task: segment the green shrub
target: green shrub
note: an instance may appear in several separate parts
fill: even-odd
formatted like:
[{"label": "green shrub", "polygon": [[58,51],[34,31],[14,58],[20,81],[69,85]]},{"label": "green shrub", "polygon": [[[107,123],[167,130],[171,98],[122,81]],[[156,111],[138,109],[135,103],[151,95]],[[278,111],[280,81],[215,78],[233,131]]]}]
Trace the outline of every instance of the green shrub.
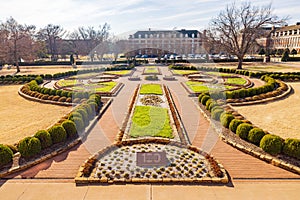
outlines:
[{"label": "green shrub", "polygon": [[37,83],[38,84],[42,84],[43,82],[43,78],[41,76],[37,76],[35,79],[35,80]]},{"label": "green shrub", "polygon": [[56,90],[56,94],[55,95],[60,97],[62,92],[62,90]]},{"label": "green shrub", "polygon": [[82,109],[76,109],[76,111],[82,115],[82,119],[86,127],[89,123],[89,117],[87,112],[85,111],[87,110],[85,110],[81,108]]},{"label": "green shrub", "polygon": [[61,93],[61,96],[64,97],[68,97],[68,91],[63,90]]},{"label": "green shrub", "polygon": [[50,133],[52,141],[55,145],[55,143],[64,142],[66,140],[67,136],[67,134],[65,130],[62,126],[58,125],[54,125],[56,126],[52,126],[48,131]]},{"label": "green shrub", "polygon": [[10,144],[6,144],[8,145],[4,145],[8,147],[12,150],[13,154],[17,153],[18,151],[18,150],[17,146]]},{"label": "green shrub", "polygon": [[238,119],[234,119],[230,122],[229,127],[229,128],[232,132],[236,133],[236,130],[238,126],[242,123],[244,123],[240,120]]},{"label": "green shrub", "polygon": [[262,129],[258,128],[254,128],[251,130],[250,131],[248,135],[248,141],[254,144],[259,145],[262,138],[264,137],[265,133]]},{"label": "green shrub", "polygon": [[300,159],[300,140],[298,139],[286,139],[284,143],[283,149],[283,153],[290,156],[294,157],[298,159]]},{"label": "green shrub", "polygon": [[13,155],[13,151],[7,146],[2,144],[0,144],[0,166],[6,165],[7,164],[11,162],[12,162]]},{"label": "green shrub", "polygon": [[206,95],[202,97],[201,102],[202,105],[206,105],[206,103],[210,98],[210,96]]},{"label": "green shrub", "polygon": [[198,97],[198,100],[201,104],[201,101],[202,97],[206,95],[205,93],[201,93]]},{"label": "green shrub", "polygon": [[56,94],[56,90],[51,89],[49,93],[51,95],[55,96]]},{"label": "green shrub", "polygon": [[70,120],[67,120],[63,122],[62,125],[66,132],[67,133],[67,137],[71,138],[76,136],[77,133],[76,126],[74,122]]},{"label": "green shrub", "polygon": [[82,118],[77,117],[73,117],[72,121],[75,123],[77,132],[80,133],[84,131],[85,125],[82,119]]},{"label": "green shrub", "polygon": [[215,101],[214,101],[209,105],[208,110],[211,112],[213,108],[217,106],[220,107],[218,103]]},{"label": "green shrub", "polygon": [[42,148],[41,145],[41,143],[39,139],[34,137],[27,137],[23,139],[19,142],[18,148],[21,155],[22,156],[25,158],[29,158],[34,156],[40,153]]},{"label": "green shrub", "polygon": [[44,149],[51,146],[52,145],[52,141],[51,136],[48,131],[44,130],[39,130],[41,131],[35,132],[37,133],[33,136],[39,139],[41,143],[41,148]]},{"label": "green shrub", "polygon": [[69,120],[73,120],[74,117],[81,118],[82,120],[82,115],[78,112],[75,111],[71,112],[68,118]]},{"label": "green shrub", "polygon": [[234,118],[234,117],[233,115],[228,113],[225,113],[220,116],[220,121],[222,125],[226,128],[228,128],[230,123]]},{"label": "green shrub", "polygon": [[266,152],[272,155],[277,155],[277,154],[281,153],[283,145],[283,139],[278,136],[270,134],[267,134],[261,139],[260,144],[260,148],[261,148]]},{"label": "green shrub", "polygon": [[206,109],[208,110],[210,105],[214,100],[210,98],[210,99],[207,100],[205,106],[206,104]]},{"label": "green shrub", "polygon": [[250,131],[253,127],[251,124],[245,123],[243,123],[239,125],[238,126],[236,130],[236,134],[241,138],[245,140],[247,140],[248,136],[248,135]]},{"label": "green shrub", "polygon": [[225,111],[222,109],[214,109],[211,113],[212,120],[213,119],[219,121],[220,119],[220,115]]}]

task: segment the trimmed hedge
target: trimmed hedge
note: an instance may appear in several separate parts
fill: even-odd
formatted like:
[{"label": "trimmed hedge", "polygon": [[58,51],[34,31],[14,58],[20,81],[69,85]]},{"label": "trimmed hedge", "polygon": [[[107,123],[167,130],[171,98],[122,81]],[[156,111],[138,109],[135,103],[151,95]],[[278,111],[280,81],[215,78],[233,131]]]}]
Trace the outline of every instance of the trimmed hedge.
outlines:
[{"label": "trimmed hedge", "polygon": [[13,151],[6,145],[0,144],[0,167],[9,163],[12,162],[13,155]]},{"label": "trimmed hedge", "polygon": [[248,136],[248,135],[250,131],[253,127],[251,124],[246,123],[242,123],[239,125],[238,126],[236,130],[236,134],[241,138],[245,140],[247,140]]},{"label": "trimmed hedge", "polygon": [[249,133],[247,138],[249,142],[250,142],[256,145],[259,145],[262,138],[266,135],[264,131],[262,129],[258,128],[254,128],[252,129],[251,129]]},{"label": "trimmed hedge", "polygon": [[267,134],[261,139],[260,144],[260,148],[261,148],[266,152],[272,155],[276,155],[282,152],[283,143],[283,139],[278,136],[270,134]]},{"label": "trimmed hedge", "polygon": [[230,123],[233,119],[235,119],[233,115],[228,113],[226,113],[224,112],[220,117],[220,121],[222,125],[226,128],[228,128]]},{"label": "trimmed hedge", "polygon": [[238,119],[234,119],[230,122],[229,127],[229,128],[232,132],[236,133],[236,130],[239,125],[243,123],[243,121]]},{"label": "trimmed hedge", "polygon": [[300,140],[298,139],[291,139],[289,138],[284,141],[283,149],[282,149],[284,154],[288,155],[292,157],[294,157],[298,159],[300,159]]},{"label": "trimmed hedge", "polygon": [[52,141],[51,136],[47,130],[40,130],[33,136],[39,139],[40,140],[42,149],[44,149],[51,146],[52,145]]},{"label": "trimmed hedge", "polygon": [[63,122],[62,125],[62,126],[65,130],[67,134],[68,139],[69,138],[72,138],[76,136],[77,134],[76,126],[74,122],[70,120],[67,120]]},{"label": "trimmed hedge", "polygon": [[56,126],[52,126],[48,131],[51,136],[51,137],[53,144],[66,141],[67,135],[67,134],[64,128],[60,125],[54,125]]},{"label": "trimmed hedge", "polygon": [[201,99],[201,103],[202,105],[206,105],[206,103],[210,98],[210,96],[206,95],[204,95]]},{"label": "trimmed hedge", "polygon": [[26,137],[19,142],[18,147],[20,154],[25,158],[29,158],[34,156],[40,153],[42,148],[41,143],[39,139],[35,137]]},{"label": "trimmed hedge", "polygon": [[77,117],[73,117],[72,120],[75,124],[76,126],[77,133],[80,133],[84,131],[85,127],[85,125],[82,119],[82,118]]},{"label": "trimmed hedge", "polygon": [[213,109],[211,113],[212,120],[213,119],[219,121],[220,119],[221,114],[225,111],[221,108],[217,108],[219,109]]}]

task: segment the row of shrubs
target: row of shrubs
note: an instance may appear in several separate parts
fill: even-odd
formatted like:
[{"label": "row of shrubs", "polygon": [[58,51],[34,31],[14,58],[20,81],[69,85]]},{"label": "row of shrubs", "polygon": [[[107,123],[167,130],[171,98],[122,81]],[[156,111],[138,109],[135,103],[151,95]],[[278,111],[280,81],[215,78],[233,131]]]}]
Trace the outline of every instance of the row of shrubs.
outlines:
[{"label": "row of shrubs", "polygon": [[208,95],[204,93],[199,95],[199,101],[202,105],[206,107],[207,110],[211,112],[211,118],[220,122],[224,127],[229,129],[238,136],[242,139],[252,143],[260,147],[266,152],[270,154],[275,155],[282,153],[295,158],[300,159],[300,139],[287,139],[285,140],[278,136],[271,134],[269,134],[257,127],[255,127],[249,122],[241,119],[233,114],[232,110],[227,110],[229,109],[224,108],[224,102],[219,101],[212,98]]},{"label": "row of shrubs", "polygon": [[37,78],[29,83],[25,84],[21,89],[22,92],[32,97],[38,98],[44,100],[59,101],[57,102],[79,103],[89,98],[90,94],[91,93],[85,92],[77,92],[62,90],[58,90],[49,88],[39,87],[37,79],[40,77],[37,77]]},{"label": "row of shrubs", "polygon": [[255,78],[260,78],[265,75],[267,75],[272,78],[287,81],[299,81],[300,79],[300,72],[253,72],[246,70],[241,70],[229,68],[222,68],[202,67],[204,66],[199,67],[191,66],[183,64],[175,64],[177,65],[172,65],[168,66],[172,69],[179,70],[197,70],[207,72],[212,72],[229,73],[238,74]]},{"label": "row of shrubs", "polygon": [[70,140],[77,138],[79,134],[83,132],[85,128],[89,125],[90,120],[92,120],[97,114],[102,106],[101,99],[99,95],[94,94],[89,96],[88,100],[85,101],[73,110],[72,112],[65,116],[57,123],[48,129],[46,130],[40,130],[36,132],[33,136],[27,137],[19,141],[16,146],[12,145],[6,145],[0,144],[0,167],[9,163],[12,161],[13,155],[14,153],[19,152],[23,158],[28,159],[38,155],[42,152],[41,151],[51,147],[52,145],[65,142],[69,139]]},{"label": "row of shrubs", "polygon": [[37,76],[35,75],[24,75],[26,76],[17,75],[15,76],[7,75],[5,76],[0,76],[0,84],[22,84],[27,83],[31,81],[36,79]]}]

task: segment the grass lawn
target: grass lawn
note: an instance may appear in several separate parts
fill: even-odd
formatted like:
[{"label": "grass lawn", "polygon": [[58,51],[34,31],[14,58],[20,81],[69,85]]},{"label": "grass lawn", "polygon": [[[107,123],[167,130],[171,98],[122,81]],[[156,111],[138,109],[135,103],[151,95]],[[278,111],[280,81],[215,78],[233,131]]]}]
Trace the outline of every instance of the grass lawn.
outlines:
[{"label": "grass lawn", "polygon": [[158,68],[156,67],[146,67],[144,73],[159,73]]},{"label": "grass lawn", "polygon": [[111,82],[98,83],[94,84],[88,84],[88,85],[72,87],[73,90],[81,91],[84,90],[96,92],[110,92],[117,84],[117,82],[115,82],[111,81]]},{"label": "grass lawn", "polygon": [[227,73],[213,72],[206,72],[207,74],[215,76],[220,76],[223,77],[236,75],[234,74]]},{"label": "grass lawn", "polygon": [[79,74],[78,74],[74,76],[69,77],[72,79],[87,79],[92,78],[100,74],[101,73],[94,73],[96,72],[88,73],[80,74],[80,71]]},{"label": "grass lawn", "polygon": [[162,89],[160,84],[144,84],[141,86],[140,93],[140,94],[144,95],[145,94],[153,94],[162,95],[163,93]]},{"label": "grass lawn", "polygon": [[119,75],[126,75],[131,73],[131,70],[121,70],[119,71],[106,71],[106,74]]},{"label": "grass lawn", "polygon": [[78,81],[80,80],[72,79],[73,80],[69,79],[65,80],[66,79],[62,79],[58,81],[57,80],[57,85],[60,87],[67,87],[75,85],[82,84],[82,82]]},{"label": "grass lawn", "polygon": [[170,138],[174,138],[172,129],[170,125],[170,121],[167,109],[165,108],[156,107],[148,106],[136,106],[134,112],[132,119],[132,125],[130,129],[130,136],[135,138],[137,137],[150,136],[157,137]]},{"label": "grass lawn", "polygon": [[181,75],[185,75],[200,72],[197,70],[173,70],[171,71],[175,74]]},{"label": "grass lawn", "polygon": [[243,78],[227,78],[225,83],[239,85],[243,85],[247,83],[247,82],[248,81]]},{"label": "grass lawn", "polygon": [[213,91],[219,89],[217,90],[231,89],[234,87],[226,85],[219,84],[215,84],[210,87],[207,87],[209,86],[203,84],[203,83],[195,81],[188,81],[184,83],[192,90],[192,91],[196,93],[205,92]]},{"label": "grass lawn", "polygon": [[30,136],[36,133],[36,131],[48,128],[51,125],[57,122],[60,118],[72,110],[72,106],[68,107],[48,104],[45,104],[27,100],[20,96],[17,92],[21,85],[11,85],[9,86],[1,86],[0,89],[1,100],[0,103],[0,144],[13,144],[26,136]]}]

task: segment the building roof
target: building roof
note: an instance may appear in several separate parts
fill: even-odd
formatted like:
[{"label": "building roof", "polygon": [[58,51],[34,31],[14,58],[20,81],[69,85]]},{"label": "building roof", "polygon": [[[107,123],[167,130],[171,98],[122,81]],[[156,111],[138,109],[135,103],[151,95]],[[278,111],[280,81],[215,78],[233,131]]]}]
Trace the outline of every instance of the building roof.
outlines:
[{"label": "building roof", "polygon": [[194,33],[194,38],[197,38],[199,33],[201,33],[197,30],[190,30],[182,29],[180,30],[155,30],[141,31],[137,31],[137,32],[133,34],[134,38],[138,38],[140,34],[141,36],[141,38],[146,38],[146,35],[150,36],[152,33],[152,35],[163,34],[174,34],[175,31],[177,35],[181,34],[186,35],[186,33],[188,37],[192,38]]},{"label": "building roof", "polygon": [[295,30],[300,29],[300,25],[291,25],[289,26],[285,26],[278,28],[276,28],[276,31],[284,31]]}]

